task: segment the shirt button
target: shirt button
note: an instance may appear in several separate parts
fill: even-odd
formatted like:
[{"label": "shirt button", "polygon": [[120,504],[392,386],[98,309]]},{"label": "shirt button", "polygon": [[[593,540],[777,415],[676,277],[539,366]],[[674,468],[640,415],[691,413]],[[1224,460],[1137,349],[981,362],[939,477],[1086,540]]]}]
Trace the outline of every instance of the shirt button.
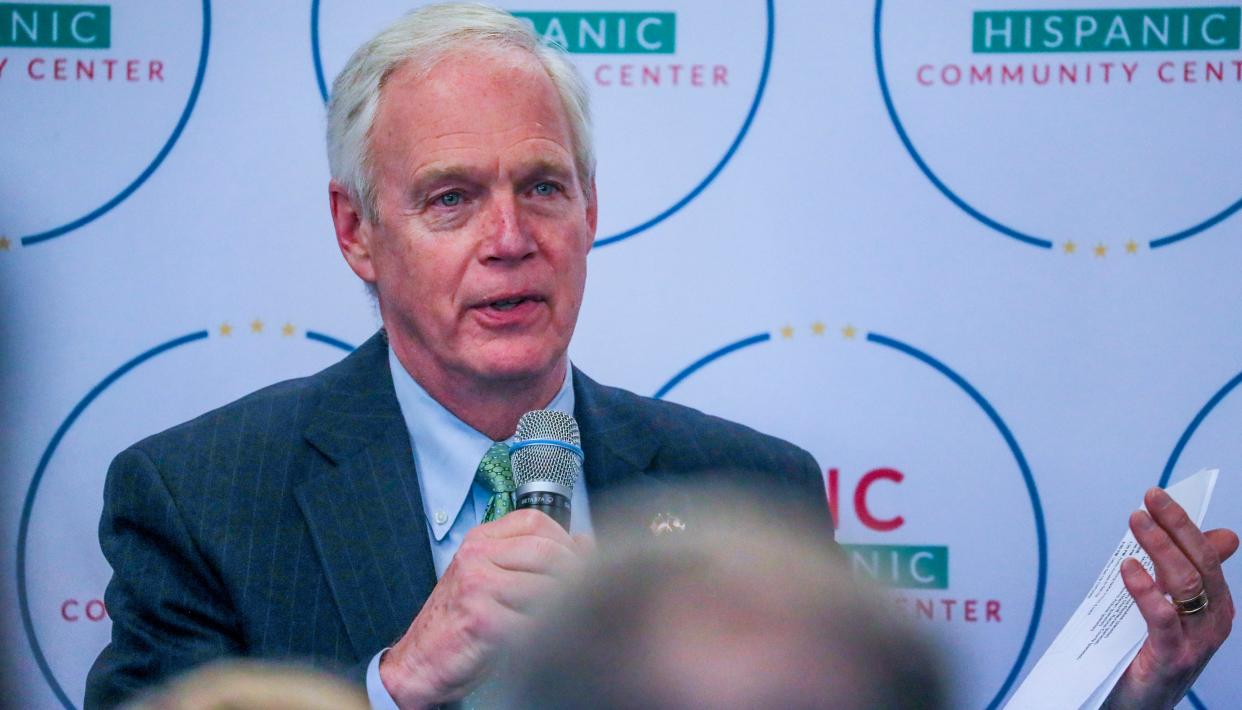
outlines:
[{"label": "shirt button", "polygon": [[434,520],[437,525],[443,525],[447,522],[448,518],[447,514],[442,511],[436,511],[434,514]]}]

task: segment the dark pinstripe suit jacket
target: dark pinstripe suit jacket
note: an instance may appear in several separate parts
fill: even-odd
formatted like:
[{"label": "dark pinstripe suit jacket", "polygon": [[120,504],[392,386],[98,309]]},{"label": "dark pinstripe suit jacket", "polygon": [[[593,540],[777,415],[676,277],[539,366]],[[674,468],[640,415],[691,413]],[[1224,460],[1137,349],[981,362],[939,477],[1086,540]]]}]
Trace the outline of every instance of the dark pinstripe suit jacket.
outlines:
[{"label": "dark pinstripe suit jacket", "polygon": [[[378,334],[341,362],[313,376],[274,385],[137,444],[117,456],[108,472],[100,531],[101,548],[115,571],[104,598],[113,621],[112,639],[89,672],[86,707],[110,707],[139,689],[195,665],[218,657],[238,655],[305,660],[344,672],[361,683],[369,658],[403,634],[436,582],[408,430],[396,401],[383,338]],[[693,410],[599,385],[575,370],[576,410],[586,457],[585,476],[597,538],[606,541],[611,531],[651,523],[628,490],[650,499],[652,510],[679,509],[678,483],[715,468],[763,472],[767,492],[803,509],[830,533],[821,474],[810,455],[792,445]]]}]

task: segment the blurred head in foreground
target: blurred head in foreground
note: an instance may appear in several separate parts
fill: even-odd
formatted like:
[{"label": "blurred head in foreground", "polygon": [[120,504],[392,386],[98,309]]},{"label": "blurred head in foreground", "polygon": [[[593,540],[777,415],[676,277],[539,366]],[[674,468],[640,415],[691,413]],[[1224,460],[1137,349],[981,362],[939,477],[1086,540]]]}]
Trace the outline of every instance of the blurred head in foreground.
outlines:
[{"label": "blurred head in foreground", "polygon": [[185,674],[127,706],[125,710],[368,710],[370,706],[366,696],[361,690],[333,676],[303,667],[241,660],[234,660],[211,664]]},{"label": "blurred head in foreground", "polygon": [[617,552],[603,555],[568,592],[551,603],[543,624],[511,657],[511,680],[504,686],[518,708],[940,708],[946,705],[939,666],[927,641],[893,616],[892,604],[883,604],[881,589],[854,580],[831,542],[794,535],[784,519],[779,530],[763,523],[755,513],[734,510],[705,525],[674,519],[672,525],[655,525],[652,535],[612,547]]}]

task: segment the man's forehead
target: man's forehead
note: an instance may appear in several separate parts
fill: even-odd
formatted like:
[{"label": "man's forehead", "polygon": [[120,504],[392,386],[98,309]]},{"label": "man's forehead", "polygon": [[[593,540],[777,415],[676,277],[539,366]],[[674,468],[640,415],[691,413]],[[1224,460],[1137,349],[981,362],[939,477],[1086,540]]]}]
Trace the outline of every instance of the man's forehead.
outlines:
[{"label": "man's forehead", "polygon": [[434,109],[496,100],[538,100],[559,115],[563,112],[556,90],[546,70],[536,57],[519,48],[497,48],[486,50],[459,50],[447,52],[422,65],[407,61],[397,66],[383,81],[380,94],[381,111],[385,103],[416,102],[429,119],[441,113]]},{"label": "man's forehead", "polygon": [[380,111],[373,128],[377,148],[398,149],[415,153],[465,151],[516,151],[522,154],[543,154],[549,159],[572,160],[571,136],[563,105],[548,75],[536,58],[521,50],[508,50],[500,54],[469,52],[447,55],[430,68],[403,65],[389,77],[381,95]]}]

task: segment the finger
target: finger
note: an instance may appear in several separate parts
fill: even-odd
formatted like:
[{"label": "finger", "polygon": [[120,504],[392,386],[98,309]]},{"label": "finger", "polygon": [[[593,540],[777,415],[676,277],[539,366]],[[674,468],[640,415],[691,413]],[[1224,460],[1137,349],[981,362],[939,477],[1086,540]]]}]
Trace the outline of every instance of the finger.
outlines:
[{"label": "finger", "polygon": [[593,536],[579,533],[572,537],[574,547],[580,555],[585,556],[595,553],[596,548],[596,544]]},{"label": "finger", "polygon": [[[1210,545],[1215,548],[1222,563],[1230,558],[1239,548],[1239,536],[1231,530],[1225,529],[1215,529],[1204,533]],[[1230,590],[1226,584],[1223,592],[1217,592],[1215,596],[1210,599],[1214,611],[1220,614],[1223,619],[1231,622],[1234,614],[1234,608]]]},{"label": "finger", "polygon": [[1239,549],[1239,537],[1234,531],[1222,528],[1204,532],[1204,536],[1212,546],[1216,548],[1218,556],[1222,563],[1228,560]]},{"label": "finger", "polygon": [[564,545],[558,541],[533,535],[491,541],[486,554],[491,563],[503,570],[557,576],[563,576],[577,567],[579,556],[572,545]]},{"label": "finger", "polygon": [[1176,658],[1183,639],[1183,630],[1176,610],[1165,598],[1162,592],[1140,563],[1133,558],[1128,558],[1120,565],[1123,582],[1134,600],[1148,626],[1148,641],[1159,660]]},{"label": "finger", "polygon": [[480,535],[496,539],[523,535],[537,535],[558,540],[566,545],[570,544],[569,534],[551,517],[537,510],[524,509],[514,511],[492,522],[478,526],[473,530],[478,530]]},{"label": "finger", "polygon": [[497,578],[502,582],[496,586],[492,597],[496,602],[507,609],[522,614],[528,614],[538,605],[544,603],[562,589],[564,585],[555,578],[540,574],[523,572],[505,572]]},{"label": "finger", "polygon": [[450,604],[456,605],[469,618],[480,618],[492,613],[492,608],[499,604],[509,610],[526,612],[535,598],[547,594],[564,585],[556,578],[543,573],[506,570],[498,567],[485,559],[462,560],[456,557],[436,588],[437,593],[443,586]]},{"label": "finger", "polygon": [[[1166,531],[1173,541],[1198,570],[1203,586],[1183,590],[1193,595],[1204,589],[1211,596],[1225,593],[1227,586],[1221,568],[1221,557],[1182,508],[1162,489],[1150,489],[1146,497],[1147,507],[1156,523]],[[1175,599],[1188,598],[1183,596]]]},{"label": "finger", "polygon": [[515,598],[491,598],[477,607],[477,611],[469,625],[473,636],[492,642],[499,642],[511,637],[530,624],[530,616],[524,609],[530,605],[529,599],[518,599],[514,592],[510,591],[505,593]]},{"label": "finger", "polygon": [[1182,550],[1173,541],[1165,529],[1156,524],[1152,517],[1144,511],[1140,510],[1131,514],[1130,523],[1131,529],[1137,540],[1150,557],[1155,567],[1156,575],[1156,582],[1163,591],[1178,600],[1190,599],[1204,589],[1203,576]]}]

